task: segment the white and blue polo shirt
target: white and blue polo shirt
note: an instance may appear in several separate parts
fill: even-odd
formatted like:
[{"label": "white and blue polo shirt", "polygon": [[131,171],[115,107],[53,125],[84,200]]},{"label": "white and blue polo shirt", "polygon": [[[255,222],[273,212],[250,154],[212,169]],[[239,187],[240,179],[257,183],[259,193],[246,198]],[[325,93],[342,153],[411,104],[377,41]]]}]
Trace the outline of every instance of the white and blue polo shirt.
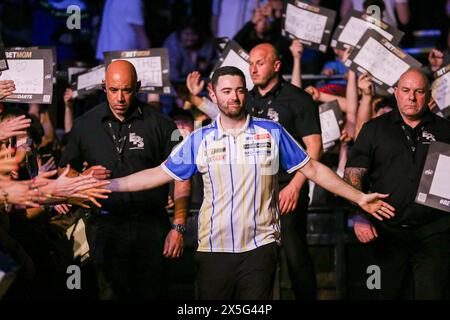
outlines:
[{"label": "white and blue polo shirt", "polygon": [[277,240],[279,236],[278,188],[277,173],[280,164],[287,172],[292,173],[303,166],[310,160],[309,156],[288,132],[278,123],[264,119],[260,119],[247,115],[246,124],[233,136],[223,130],[220,123],[220,116],[211,124],[195,131],[174,149],[168,159],[161,166],[164,171],[176,180],[187,180],[198,172],[202,175],[204,186],[204,198],[198,219],[198,252],[222,252],[235,253],[248,251]]}]

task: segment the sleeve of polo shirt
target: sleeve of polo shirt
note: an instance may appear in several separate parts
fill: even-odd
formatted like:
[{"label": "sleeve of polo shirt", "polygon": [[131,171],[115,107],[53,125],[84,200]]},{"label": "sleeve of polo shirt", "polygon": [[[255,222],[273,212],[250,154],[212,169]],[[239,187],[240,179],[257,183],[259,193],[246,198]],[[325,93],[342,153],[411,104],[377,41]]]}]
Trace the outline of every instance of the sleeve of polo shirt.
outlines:
[{"label": "sleeve of polo shirt", "polygon": [[80,147],[80,134],[81,126],[75,122],[73,127],[70,133],[69,132],[69,137],[68,142],[65,148],[59,163],[59,167],[64,167],[69,164],[71,165],[71,168],[81,173],[83,166],[84,159]]},{"label": "sleeve of polo shirt", "polygon": [[319,113],[318,108],[316,104],[312,99],[310,95],[303,91],[301,99],[298,100],[300,104],[293,106],[298,109],[298,113],[296,113],[296,118],[295,123],[296,129],[301,137],[308,136],[314,134],[321,134],[321,130]]},{"label": "sleeve of polo shirt", "polygon": [[289,173],[291,173],[301,168],[310,160],[310,156],[306,152],[290,134],[282,127],[281,127],[279,139],[279,143],[280,163],[283,168]]},{"label": "sleeve of polo shirt", "polygon": [[354,144],[350,150],[348,158],[346,165],[346,168],[352,167],[353,168],[369,168],[371,164],[372,154],[371,132],[370,128],[366,122],[363,126]]},{"label": "sleeve of polo shirt", "polygon": [[197,155],[194,149],[194,136],[195,135],[191,134],[175,147],[172,152],[168,158],[165,162],[161,164],[161,168],[170,176],[174,179],[178,181],[182,181],[190,179],[193,175],[197,173],[198,171],[196,163],[196,157]]}]

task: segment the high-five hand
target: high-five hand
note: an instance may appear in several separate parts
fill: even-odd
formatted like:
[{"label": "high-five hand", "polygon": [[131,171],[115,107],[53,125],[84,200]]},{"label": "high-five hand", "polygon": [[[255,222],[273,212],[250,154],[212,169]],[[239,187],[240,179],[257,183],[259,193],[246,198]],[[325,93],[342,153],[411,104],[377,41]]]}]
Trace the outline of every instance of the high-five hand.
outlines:
[{"label": "high-five hand", "polygon": [[390,195],[386,194],[372,193],[370,194],[364,194],[358,204],[361,208],[372,215],[380,221],[384,219],[382,217],[389,219],[395,215],[395,208],[390,205],[386,202],[380,200],[386,198]]}]

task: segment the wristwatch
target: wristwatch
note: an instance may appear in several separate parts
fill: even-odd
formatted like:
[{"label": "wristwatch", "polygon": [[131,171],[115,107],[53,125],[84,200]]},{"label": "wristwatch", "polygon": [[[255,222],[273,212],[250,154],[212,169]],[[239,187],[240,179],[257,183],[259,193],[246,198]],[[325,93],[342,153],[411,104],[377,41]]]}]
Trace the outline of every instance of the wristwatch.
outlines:
[{"label": "wristwatch", "polygon": [[172,224],[172,229],[173,229],[180,233],[184,235],[184,234],[186,230],[185,225],[181,224]]}]

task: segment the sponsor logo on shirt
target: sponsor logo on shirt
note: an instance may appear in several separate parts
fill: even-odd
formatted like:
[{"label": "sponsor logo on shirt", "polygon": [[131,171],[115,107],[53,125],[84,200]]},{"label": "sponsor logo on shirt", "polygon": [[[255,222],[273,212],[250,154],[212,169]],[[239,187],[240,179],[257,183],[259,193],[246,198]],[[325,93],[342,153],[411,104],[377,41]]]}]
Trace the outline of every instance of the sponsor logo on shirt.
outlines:
[{"label": "sponsor logo on shirt", "polygon": [[435,136],[431,133],[430,133],[425,130],[422,133],[422,137],[429,141],[436,141]]},{"label": "sponsor logo on shirt", "polygon": [[271,146],[271,142],[269,141],[267,142],[262,142],[248,143],[244,144],[244,149],[259,148],[257,149],[266,148],[270,148]]},{"label": "sponsor logo on shirt", "polygon": [[[270,156],[271,154],[271,142],[270,140],[264,141],[259,140],[259,141],[254,138],[255,139],[251,142],[243,144],[244,152],[245,156],[262,155]],[[260,137],[261,140],[265,137]],[[259,136],[263,136],[266,134],[263,134]]]},{"label": "sponsor logo on shirt", "polygon": [[208,162],[221,161],[225,160],[225,154],[221,154],[223,155],[218,155],[208,156],[207,159]]},{"label": "sponsor logo on shirt", "polygon": [[131,147],[130,150],[135,150],[139,149],[140,150],[144,149],[144,139],[136,134],[137,133],[130,133],[129,136],[129,140],[134,146],[135,147]]},{"label": "sponsor logo on shirt", "polygon": [[208,149],[207,152],[208,155],[212,155],[216,154],[225,153],[226,149],[223,147],[219,148],[216,148]]},{"label": "sponsor logo on shirt", "polygon": [[209,147],[206,151],[205,157],[206,155],[207,162],[221,161],[225,160],[226,154],[226,148],[223,146],[220,145],[216,147],[214,146]]},{"label": "sponsor logo on shirt", "polygon": [[276,112],[273,108],[269,108],[268,111],[267,115],[269,119],[274,120],[272,121],[278,122],[279,120],[279,116],[278,112]]},{"label": "sponsor logo on shirt", "polygon": [[269,139],[270,137],[269,133],[264,133],[266,134],[257,134],[253,135],[253,139],[256,140]]}]

